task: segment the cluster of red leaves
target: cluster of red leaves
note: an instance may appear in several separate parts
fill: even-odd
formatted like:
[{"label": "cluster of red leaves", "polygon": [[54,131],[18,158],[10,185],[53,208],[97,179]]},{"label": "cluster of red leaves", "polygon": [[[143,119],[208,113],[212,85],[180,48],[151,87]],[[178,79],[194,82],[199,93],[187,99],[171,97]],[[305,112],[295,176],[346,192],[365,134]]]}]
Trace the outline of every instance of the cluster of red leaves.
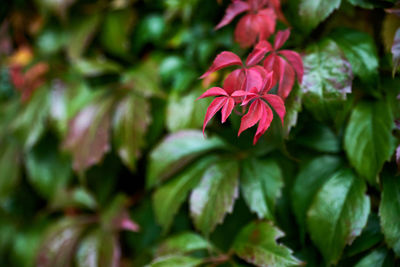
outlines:
[{"label": "cluster of red leaves", "polygon": [[[258,123],[258,127],[253,141],[254,145],[258,140],[268,129],[273,119],[272,107],[279,116],[283,125],[284,117],[286,112],[284,102],[290,93],[296,78],[301,84],[303,75],[303,63],[299,54],[290,50],[280,50],[290,35],[290,30],[280,31],[276,33],[273,46],[266,40],[275,32],[276,20],[286,21],[281,11],[279,0],[233,0],[227,9],[224,17],[216,28],[218,29],[228,24],[239,14],[243,12],[249,12],[240,19],[235,31],[235,38],[242,47],[255,45],[253,50],[248,56],[244,65],[241,58],[229,51],[225,51],[217,55],[212,65],[200,78],[205,78],[211,73],[230,66],[241,66],[226,77],[222,88],[213,86],[198,98],[216,96],[207,110],[204,122],[203,133],[207,124],[216,113],[221,110],[223,124],[236,106],[240,105],[244,109],[249,105],[248,112],[242,118],[238,135]],[[277,95],[269,93],[272,88],[278,84]]]}]

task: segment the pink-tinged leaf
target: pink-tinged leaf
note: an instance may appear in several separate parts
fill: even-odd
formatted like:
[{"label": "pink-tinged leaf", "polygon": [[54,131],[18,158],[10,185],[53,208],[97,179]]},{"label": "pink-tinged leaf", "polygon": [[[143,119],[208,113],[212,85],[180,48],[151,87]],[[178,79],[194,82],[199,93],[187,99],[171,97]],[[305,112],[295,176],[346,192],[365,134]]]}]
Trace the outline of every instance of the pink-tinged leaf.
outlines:
[{"label": "pink-tinged leaf", "polygon": [[219,24],[217,25],[215,29],[217,30],[225,26],[231,22],[235,17],[241,13],[245,12],[245,11],[249,10],[249,5],[247,2],[238,0],[234,0],[228,7],[223,18]]},{"label": "pink-tinged leaf", "polygon": [[240,130],[239,128],[238,137],[245,130],[255,125],[261,118],[263,109],[262,108],[262,100],[257,99],[251,104],[247,114],[242,117],[241,121]]},{"label": "pink-tinged leaf", "polygon": [[283,31],[280,31],[276,34],[274,44],[274,49],[276,50],[280,49],[283,45],[288,39],[290,35],[290,29],[287,29]]},{"label": "pink-tinged leaf", "polygon": [[197,99],[197,100],[200,99],[212,96],[217,96],[221,95],[228,96],[227,92],[223,89],[219,87],[213,87],[209,89],[200,96]]},{"label": "pink-tinged leaf", "polygon": [[233,98],[229,97],[228,97],[223,107],[221,112],[222,114],[222,123],[224,123],[230,115],[235,105],[235,102]]},{"label": "pink-tinged leaf", "polygon": [[280,62],[281,60],[280,65],[282,69],[282,74],[279,81],[278,95],[284,99],[286,99],[290,93],[293,87],[295,79],[295,73],[293,67],[287,63],[284,59],[280,58],[279,57]]},{"label": "pink-tinged leaf", "polygon": [[226,97],[218,97],[214,99],[209,106],[206,113],[203,125],[203,135],[206,127],[206,126],[211,119],[222,107],[225,103]]},{"label": "pink-tinged leaf", "polygon": [[265,40],[269,38],[275,31],[276,23],[276,15],[273,9],[269,8],[259,11],[256,16],[256,20],[257,24],[256,23],[255,27],[258,23],[259,40]]},{"label": "pink-tinged leaf", "polygon": [[277,52],[281,55],[285,57],[287,61],[291,64],[296,74],[299,84],[301,84],[303,79],[304,70],[303,63],[301,56],[296,52],[289,50],[284,50]]},{"label": "pink-tinged leaf", "polygon": [[235,91],[232,95],[234,97],[252,96],[257,96],[257,94],[252,92],[248,92],[241,90],[237,90],[239,91]]},{"label": "pink-tinged leaf", "polygon": [[138,232],[140,228],[138,224],[137,224],[129,218],[129,214],[126,212],[124,212],[121,216],[119,223],[119,228],[123,230],[126,230],[134,232]]},{"label": "pink-tinged leaf", "polygon": [[248,47],[254,44],[257,40],[257,38],[259,34],[258,28],[258,24],[255,20],[256,15],[252,14],[248,14],[246,15],[240,19],[235,29],[235,40],[243,47]]},{"label": "pink-tinged leaf", "polygon": [[284,118],[286,111],[285,107],[284,102],[280,96],[269,94],[263,97],[272,107],[278,115],[280,118],[283,126],[284,120]]},{"label": "pink-tinged leaf", "polygon": [[234,91],[238,90],[242,90],[242,87],[243,89],[245,83],[246,77],[244,69],[237,69],[228,75],[224,82],[223,87],[227,94],[231,95]]},{"label": "pink-tinged leaf", "polygon": [[224,51],[217,55],[212,65],[207,71],[207,72],[203,74],[200,78],[202,79],[206,77],[210,74],[223,68],[224,68],[235,65],[242,65],[242,61],[241,60],[237,55],[233,53],[228,51]]},{"label": "pink-tinged leaf", "polygon": [[393,43],[391,50],[393,59],[393,76],[394,76],[400,64],[400,29],[398,29],[395,34],[395,35]]},{"label": "pink-tinged leaf", "polygon": [[272,53],[265,59],[264,63],[264,67],[267,72],[271,72],[273,73],[272,78],[272,84],[274,85],[280,80],[281,76],[283,73],[283,67],[281,66],[281,62],[279,56],[276,55],[276,53]]},{"label": "pink-tinged leaf", "polygon": [[271,47],[266,45],[265,44],[265,43],[270,44],[267,42],[263,42],[263,44],[261,45],[256,45],[252,52],[251,52],[247,58],[246,63],[247,66],[252,66],[258,64],[264,57],[270,50],[271,52]]},{"label": "pink-tinged leaf", "polygon": [[253,145],[255,145],[258,141],[261,136],[268,130],[273,119],[273,113],[269,106],[264,103],[262,103],[262,115],[258,126],[257,131],[254,137],[253,141]]},{"label": "pink-tinged leaf", "polygon": [[106,103],[93,104],[88,106],[78,113],[69,124],[69,131],[63,145],[64,148],[72,152],[73,158],[73,168],[77,171],[83,171],[89,167],[100,162],[104,155],[110,148],[109,142],[110,120],[110,114],[109,114],[111,103],[106,102]]},{"label": "pink-tinged leaf", "polygon": [[244,90],[237,91],[232,94],[232,96],[236,97],[240,97],[242,99],[241,102],[241,106],[245,106],[253,99],[258,97],[258,89],[254,87],[254,88],[251,89],[250,92],[242,91]]},{"label": "pink-tinged leaf", "polygon": [[251,68],[246,70],[246,84],[244,90],[247,91],[251,91],[249,90],[255,87],[260,91],[263,84],[263,77],[261,74],[261,73],[258,68]]}]

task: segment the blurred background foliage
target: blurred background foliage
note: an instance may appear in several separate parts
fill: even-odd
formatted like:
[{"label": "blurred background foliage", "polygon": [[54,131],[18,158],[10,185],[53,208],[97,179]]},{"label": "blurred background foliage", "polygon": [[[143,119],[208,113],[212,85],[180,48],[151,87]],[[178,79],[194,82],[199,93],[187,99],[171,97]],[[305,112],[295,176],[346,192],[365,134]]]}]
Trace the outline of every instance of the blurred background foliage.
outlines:
[{"label": "blurred background foliage", "polygon": [[[265,137],[252,147],[252,131],[238,138],[239,117],[233,117],[226,125],[212,124],[205,140],[200,132],[208,100],[194,101],[206,88],[220,83],[225,73],[214,74],[204,81],[197,79],[209,66],[218,51],[229,50],[241,55],[247,53],[233,41],[234,24],[215,32],[214,27],[222,17],[229,1],[201,0],[13,0],[0,3],[0,266],[198,266],[247,266],[246,262],[261,266],[290,266],[305,263],[309,266],[322,266],[337,263],[341,266],[400,266],[394,255],[400,256],[400,185],[393,156],[399,134],[393,120],[400,118],[397,96],[400,90],[400,80],[392,77],[392,56],[390,52],[400,18],[383,10],[394,6],[394,1],[362,0],[333,0],[331,4],[307,7],[307,0],[282,1],[283,10],[292,28],[292,35],[287,46],[302,52],[306,71],[303,85],[296,85],[286,102],[287,114],[284,128],[275,120]],[[340,213],[329,206],[340,198]],[[339,226],[325,225],[331,219]],[[321,9],[309,14],[307,8]],[[334,237],[326,242],[326,233]]]}]

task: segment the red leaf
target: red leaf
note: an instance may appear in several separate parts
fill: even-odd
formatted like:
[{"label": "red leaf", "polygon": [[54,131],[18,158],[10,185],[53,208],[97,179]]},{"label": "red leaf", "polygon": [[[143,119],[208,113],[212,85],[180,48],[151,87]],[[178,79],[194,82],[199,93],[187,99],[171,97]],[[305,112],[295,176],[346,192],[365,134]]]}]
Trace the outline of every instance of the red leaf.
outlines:
[{"label": "red leaf", "polygon": [[274,44],[274,49],[276,50],[280,49],[287,40],[289,38],[290,34],[290,29],[287,29],[283,31],[280,31],[276,34]]},{"label": "red leaf", "polygon": [[276,15],[273,9],[269,8],[259,11],[256,17],[257,24],[255,26],[258,26],[259,38],[259,40],[265,40],[269,38],[275,31],[276,23]]},{"label": "red leaf", "polygon": [[215,29],[220,29],[220,28],[225,26],[231,22],[235,17],[241,13],[246,11],[249,10],[249,6],[247,2],[242,1],[238,0],[234,0],[228,7],[223,18],[219,24],[217,25]]},{"label": "red leaf", "polygon": [[258,29],[258,24],[255,20],[255,15],[251,14],[247,14],[239,20],[235,30],[235,40],[243,47],[248,47],[255,43],[259,34]]},{"label": "red leaf", "polygon": [[246,63],[247,66],[252,66],[257,64],[263,59],[266,54],[267,53],[271,51],[271,46],[268,42],[264,41],[258,43],[253,50],[249,55],[247,58]]},{"label": "red leaf", "polygon": [[200,99],[212,96],[216,96],[221,95],[228,96],[227,92],[223,89],[219,87],[213,87],[209,89],[196,99]]},{"label": "red leaf", "polygon": [[281,7],[280,0],[270,0],[270,4],[271,2],[273,9],[274,7],[275,14],[276,14],[278,19],[287,24],[288,24],[288,23],[281,9]]},{"label": "red leaf", "polygon": [[272,107],[278,115],[280,118],[283,125],[284,122],[284,118],[286,111],[284,104],[284,102],[280,96],[269,94],[262,97],[272,106]]},{"label": "red leaf", "polygon": [[251,91],[249,90],[255,87],[260,91],[263,84],[263,76],[266,74],[261,74],[262,72],[258,69],[260,68],[251,68],[246,70],[246,84],[244,90],[247,91]]},{"label": "red leaf", "polygon": [[203,125],[203,135],[207,124],[211,119],[222,107],[225,103],[226,97],[218,97],[214,99],[209,106],[206,113]]},{"label": "red leaf", "polygon": [[276,55],[276,53],[270,53],[272,54],[268,55],[264,62],[264,69],[265,67],[266,71],[271,72],[273,73],[272,78],[272,83],[275,84],[279,81],[282,74],[283,70],[279,56]]},{"label": "red leaf", "polygon": [[261,136],[268,130],[273,119],[273,113],[269,106],[264,103],[262,103],[262,115],[258,126],[257,131],[254,137],[253,141],[253,145],[255,145],[258,141]]},{"label": "red leaf", "polygon": [[230,73],[225,80],[223,86],[224,90],[230,95],[235,91],[238,90],[242,90],[246,80],[246,77],[244,69],[237,69]]},{"label": "red leaf", "polygon": [[257,99],[251,104],[247,114],[242,117],[241,122],[240,128],[238,133],[238,137],[245,130],[255,125],[261,118],[263,109],[262,106],[262,100]]},{"label": "red leaf", "polygon": [[288,50],[284,50],[277,52],[281,55],[285,57],[287,61],[291,64],[293,68],[296,73],[297,78],[299,83],[301,84],[302,82],[304,71],[303,63],[300,55],[296,52]]},{"label": "red leaf", "polygon": [[288,64],[285,60],[279,57],[278,58],[280,62],[281,72],[279,83],[278,95],[284,99],[288,98],[287,97],[290,93],[293,87],[295,78],[295,73],[292,66]]},{"label": "red leaf", "polygon": [[242,61],[241,60],[237,55],[233,53],[228,51],[221,52],[223,53],[218,54],[214,61],[212,65],[207,71],[207,72],[203,74],[200,78],[202,79],[206,77],[213,72],[214,72],[223,68],[224,68],[235,65],[242,65]]},{"label": "red leaf", "polygon": [[222,112],[222,123],[224,123],[230,115],[235,105],[235,102],[233,98],[229,97],[225,99],[227,100],[226,101],[225,104],[222,109],[221,114]]}]

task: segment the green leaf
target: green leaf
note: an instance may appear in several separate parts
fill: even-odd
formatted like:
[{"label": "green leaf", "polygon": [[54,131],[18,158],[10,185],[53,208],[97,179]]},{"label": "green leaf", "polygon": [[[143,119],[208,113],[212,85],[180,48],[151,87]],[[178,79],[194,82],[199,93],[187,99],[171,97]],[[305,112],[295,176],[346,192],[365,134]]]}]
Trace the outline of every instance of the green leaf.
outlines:
[{"label": "green leaf", "polygon": [[207,108],[211,101],[196,101],[196,98],[201,94],[201,90],[193,90],[188,95],[180,96],[176,93],[172,93],[168,99],[167,114],[167,128],[170,132],[174,132],[185,129],[194,128],[201,128],[206,112]]},{"label": "green leaf", "polygon": [[76,60],[74,66],[78,72],[85,76],[92,77],[98,76],[100,75],[117,73],[121,71],[122,67],[118,64],[115,62],[110,60],[103,57],[94,57],[96,58],[85,59],[81,58]]},{"label": "green leaf", "polygon": [[400,256],[400,181],[399,177],[394,177],[386,174],[383,178],[383,188],[382,199],[379,208],[379,212],[382,230],[385,237],[386,242],[395,252],[397,256]]},{"label": "green leaf", "polygon": [[338,46],[333,41],[325,40],[317,44],[311,45],[307,50],[306,56],[303,57],[304,71],[304,78],[301,86],[303,93],[303,102],[306,108],[311,111],[318,120],[325,120],[334,118],[339,121],[341,117],[337,118],[340,113],[339,111],[345,110],[344,103],[347,97],[347,94],[351,92],[352,81],[353,77],[351,67],[349,62],[345,60],[344,56]]},{"label": "green leaf", "polygon": [[29,102],[22,105],[18,114],[14,118],[11,125],[11,129],[22,143],[24,144],[24,149],[27,150],[31,149],[38,141],[43,134],[45,129],[45,123],[47,119],[49,111],[49,99],[48,88],[44,86],[45,87],[38,88],[33,94]]},{"label": "green leaf", "polygon": [[383,235],[381,232],[381,228],[379,222],[379,218],[377,214],[371,213],[368,220],[367,225],[363,230],[360,236],[357,238],[355,240],[347,250],[346,248],[345,255],[348,256],[353,256],[367,250],[371,248],[383,240]]},{"label": "green leaf", "polygon": [[244,198],[251,211],[255,212],[260,219],[266,218],[272,220],[274,217],[275,204],[277,199],[281,194],[281,190],[283,186],[283,182],[282,173],[278,164],[272,160],[260,160],[254,158],[243,161],[242,172],[240,179],[241,190]]},{"label": "green leaf", "polygon": [[119,155],[125,165],[127,165],[131,170],[135,170],[136,160],[140,155],[140,151],[145,143],[145,135],[151,120],[149,113],[150,109],[149,105],[146,99],[132,95],[126,97],[118,103],[114,114],[113,127],[113,140]]},{"label": "green leaf", "polygon": [[163,227],[166,232],[169,228],[175,215],[178,211],[182,203],[185,201],[188,194],[199,182],[204,172],[216,159],[215,157],[211,156],[200,160],[192,164],[188,169],[183,171],[170,181],[156,190],[153,196],[153,202],[154,212],[157,220]]},{"label": "green leaf", "polygon": [[347,59],[351,64],[353,73],[358,76],[365,84],[369,86],[374,87],[373,90],[377,90],[378,70],[379,65],[377,51],[374,40],[369,34],[355,30],[342,28],[334,31],[331,35],[332,39],[337,43],[344,53]]},{"label": "green leaf", "polygon": [[350,162],[361,176],[365,178],[372,184],[377,183],[377,176],[382,168],[385,161],[389,160],[395,149],[393,139],[391,132],[393,128],[393,120],[389,105],[385,102],[381,101],[365,101],[358,104],[353,111],[344,136],[344,146]]},{"label": "green leaf", "polygon": [[201,264],[203,260],[197,258],[185,256],[175,255],[171,256],[169,256],[157,258],[151,263],[150,263],[149,267],[193,267],[197,266]]},{"label": "green leaf", "polygon": [[284,124],[284,131],[286,136],[288,136],[291,129],[293,127],[297,125],[297,121],[299,112],[302,110],[302,91],[298,83],[296,83],[288,97],[285,101],[286,115],[285,113]]},{"label": "green leaf", "polygon": [[26,167],[29,181],[31,184],[39,194],[48,199],[52,198],[54,194],[68,183],[71,177],[72,171],[70,165],[70,160],[66,156],[59,153],[58,150],[58,141],[51,137],[46,137],[40,143],[27,153],[26,160]]},{"label": "green leaf", "polygon": [[100,22],[101,16],[98,14],[87,16],[78,18],[80,19],[72,27],[69,31],[68,40],[68,44],[66,47],[68,56],[73,60],[81,58],[93,38],[97,28]]},{"label": "green leaf", "polygon": [[323,255],[327,263],[336,263],[339,259],[346,244],[351,244],[356,237],[360,235],[363,228],[366,224],[370,210],[370,201],[369,197],[365,195],[366,191],[366,186],[363,180],[355,176],[351,170],[345,169],[339,171],[324,184],[315,197],[307,215],[307,223],[311,238]]},{"label": "green leaf", "polygon": [[213,247],[208,241],[201,236],[195,233],[189,232],[184,232],[170,237],[161,244],[158,248],[156,254],[159,256],[172,255],[176,255],[185,254],[200,250],[212,249]]},{"label": "green leaf", "polygon": [[55,210],[59,209],[63,209],[72,207],[79,208],[84,208],[94,210],[98,205],[94,197],[90,192],[83,188],[78,187],[70,189],[66,188],[63,188],[57,191],[53,196],[50,203],[50,208]]},{"label": "green leaf", "polygon": [[314,122],[308,126],[304,127],[304,130],[299,133],[296,137],[295,142],[306,147],[308,147],[320,152],[331,153],[337,153],[341,151],[341,141],[332,130],[328,127],[324,125],[319,123]]},{"label": "green leaf", "polygon": [[147,187],[150,188],[162,182],[176,173],[199,156],[213,150],[222,149],[227,147],[226,143],[219,138],[215,136],[208,138],[204,137],[201,131],[189,130],[185,131],[181,131],[168,136],[150,153],[150,161],[147,172]]},{"label": "green leaf", "polygon": [[95,229],[88,233],[81,241],[75,255],[76,267],[86,267],[109,266],[114,266],[119,262],[120,258],[120,250],[119,245],[115,236],[108,232],[105,232],[99,229]]},{"label": "green leaf", "polygon": [[310,31],[316,27],[320,23],[326,19],[335,9],[338,9],[341,3],[341,0],[328,0],[330,1],[322,0],[300,0],[299,13],[303,24],[305,28],[305,30]]},{"label": "green leaf", "polygon": [[132,9],[125,9],[121,10],[117,10],[109,12],[105,15],[105,19],[100,36],[100,40],[103,46],[111,53],[118,56],[129,56],[127,53],[130,45],[128,37],[132,27],[135,18],[135,14]]},{"label": "green leaf", "polygon": [[239,169],[238,162],[231,160],[221,160],[208,167],[208,168],[204,173],[200,183],[192,192],[190,198],[190,211],[195,227],[206,235],[212,232],[215,228],[217,224],[222,223],[225,217],[226,213],[234,211],[233,210],[234,203],[239,193],[238,183]]},{"label": "green leaf", "polygon": [[20,174],[20,153],[18,145],[13,142],[0,142],[0,200],[12,194],[14,189],[17,185],[19,180]]},{"label": "green leaf", "polygon": [[394,266],[394,260],[389,253],[389,251],[385,248],[380,248],[373,251],[363,258],[355,265],[353,266],[358,267],[372,267],[370,266],[379,267],[389,267]]},{"label": "green leaf", "polygon": [[253,222],[244,227],[235,238],[232,249],[238,256],[248,262],[257,266],[297,266],[301,264],[301,262],[292,256],[292,251],[281,244],[277,243],[277,239],[283,237],[284,233],[267,222]]},{"label": "green leaf", "polygon": [[357,6],[368,9],[373,9],[374,7],[373,0],[346,0],[350,3],[355,6]]},{"label": "green leaf", "polygon": [[292,204],[293,210],[300,227],[300,232],[304,237],[304,233],[306,222],[306,215],[316,194],[327,180],[337,171],[342,164],[340,157],[328,156],[320,156],[305,164],[298,174],[292,190]]}]

